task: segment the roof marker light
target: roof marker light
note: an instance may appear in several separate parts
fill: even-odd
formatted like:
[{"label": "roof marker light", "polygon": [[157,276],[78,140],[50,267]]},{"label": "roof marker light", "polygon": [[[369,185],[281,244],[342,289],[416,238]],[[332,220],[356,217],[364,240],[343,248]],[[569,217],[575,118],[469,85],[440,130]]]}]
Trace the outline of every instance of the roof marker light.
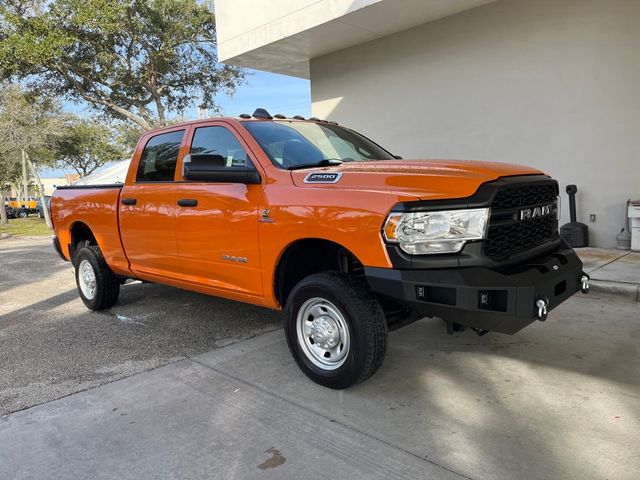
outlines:
[{"label": "roof marker light", "polygon": [[254,118],[263,119],[267,119],[269,120],[274,119],[273,118],[266,109],[262,108],[258,108],[254,111],[253,116]]}]

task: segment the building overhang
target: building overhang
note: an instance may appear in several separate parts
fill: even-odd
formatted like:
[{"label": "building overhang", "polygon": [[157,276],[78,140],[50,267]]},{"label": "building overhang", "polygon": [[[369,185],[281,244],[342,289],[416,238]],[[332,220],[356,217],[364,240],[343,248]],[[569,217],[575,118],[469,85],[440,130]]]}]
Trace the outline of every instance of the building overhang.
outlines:
[{"label": "building overhang", "polygon": [[216,0],[215,7],[218,38],[218,54],[220,62],[309,79],[309,60],[323,55],[382,37],[441,18],[490,3],[496,0],[272,0],[261,2],[253,0]]}]

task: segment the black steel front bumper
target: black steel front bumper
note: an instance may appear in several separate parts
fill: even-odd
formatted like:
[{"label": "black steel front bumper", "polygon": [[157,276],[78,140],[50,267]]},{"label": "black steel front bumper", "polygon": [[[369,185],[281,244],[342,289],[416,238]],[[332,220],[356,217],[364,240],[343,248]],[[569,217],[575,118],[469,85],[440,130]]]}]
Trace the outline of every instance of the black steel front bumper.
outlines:
[{"label": "black steel front bumper", "polygon": [[529,260],[525,263],[498,269],[483,267],[468,267],[400,270],[372,267],[365,267],[365,274],[370,286],[375,293],[388,297],[426,316],[436,316],[462,325],[509,334],[515,333],[537,319],[545,319],[539,317],[535,302],[542,300],[547,303],[546,310],[550,311],[581,289],[582,263],[573,250],[563,244],[557,250]]}]

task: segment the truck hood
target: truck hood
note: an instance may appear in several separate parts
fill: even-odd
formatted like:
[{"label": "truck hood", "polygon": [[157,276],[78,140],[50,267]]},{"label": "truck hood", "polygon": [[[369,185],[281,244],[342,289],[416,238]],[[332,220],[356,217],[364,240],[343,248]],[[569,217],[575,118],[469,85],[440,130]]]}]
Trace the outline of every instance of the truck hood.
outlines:
[{"label": "truck hood", "polygon": [[[292,179],[295,185],[302,188],[314,188],[345,189],[367,191],[383,191],[395,194],[412,195],[422,200],[430,200],[468,197],[474,193],[481,184],[508,176],[542,174],[538,169],[512,164],[481,161],[457,160],[386,160],[384,161],[356,162],[346,162],[337,166],[314,168],[291,171]],[[335,183],[328,183],[321,178],[310,183],[305,182],[309,175],[316,173],[337,173],[342,174]]]}]

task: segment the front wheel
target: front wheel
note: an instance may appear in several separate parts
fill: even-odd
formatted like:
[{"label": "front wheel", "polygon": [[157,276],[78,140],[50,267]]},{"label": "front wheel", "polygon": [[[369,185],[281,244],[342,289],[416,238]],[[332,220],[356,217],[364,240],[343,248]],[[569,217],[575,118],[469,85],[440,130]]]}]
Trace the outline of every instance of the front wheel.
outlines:
[{"label": "front wheel", "polygon": [[81,299],[88,309],[95,311],[107,309],[113,306],[118,300],[120,288],[120,283],[118,279],[111,270],[98,247],[94,245],[87,245],[79,249],[74,262],[76,267],[75,271],[76,281]]},{"label": "front wheel", "polygon": [[19,210],[17,214],[17,218],[27,218],[28,216],[28,212],[27,214],[26,210]]},{"label": "front wheel", "polygon": [[378,300],[371,292],[365,280],[357,278],[338,272],[323,272],[308,276],[298,283],[289,296],[285,311],[285,334],[289,348],[296,362],[306,376],[318,384],[336,389],[343,389],[367,379],[382,365],[387,343],[387,326],[384,312]]}]

